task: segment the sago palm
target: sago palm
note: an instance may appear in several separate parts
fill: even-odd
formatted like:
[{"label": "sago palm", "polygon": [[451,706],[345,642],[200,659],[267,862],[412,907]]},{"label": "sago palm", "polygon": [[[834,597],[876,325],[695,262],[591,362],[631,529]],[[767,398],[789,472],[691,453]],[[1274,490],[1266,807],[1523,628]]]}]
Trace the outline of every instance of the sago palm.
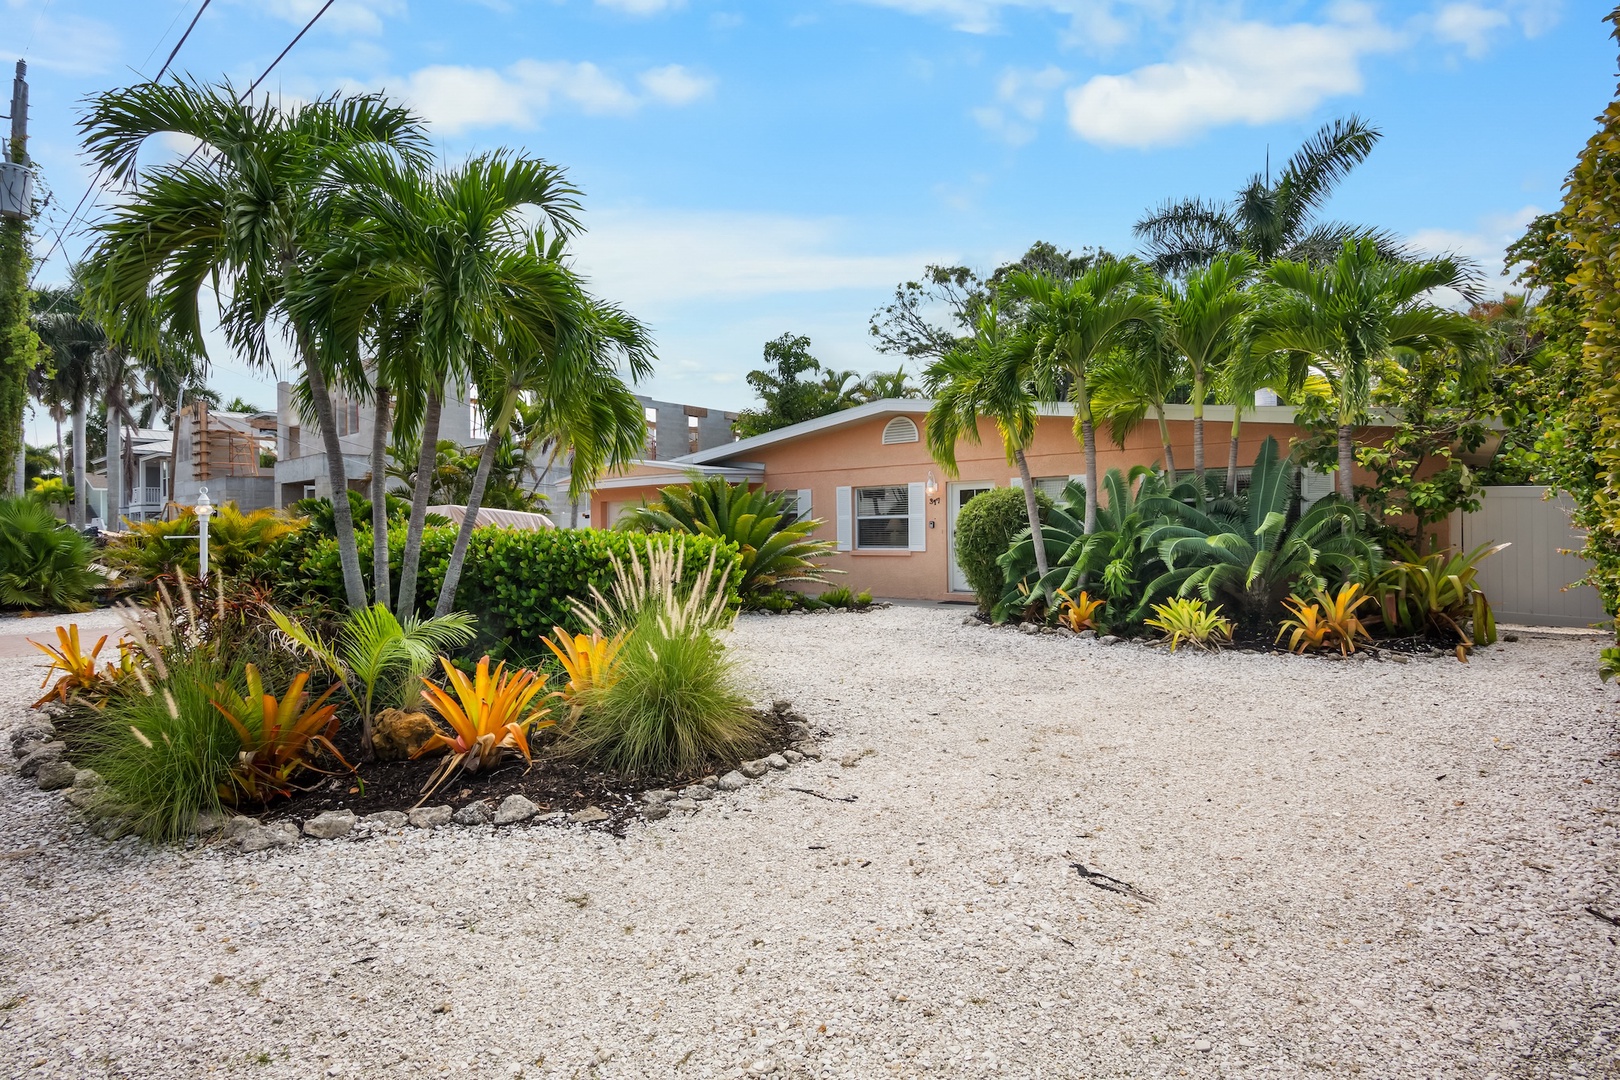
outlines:
[{"label": "sago palm", "polygon": [[1446,257],[1413,264],[1386,259],[1371,240],[1347,241],[1334,262],[1318,267],[1304,262],[1278,261],[1267,268],[1265,296],[1254,347],[1262,351],[1286,353],[1290,359],[1290,384],[1298,386],[1314,373],[1326,378],[1336,403],[1338,448],[1338,493],[1346,500],[1353,500],[1354,427],[1366,413],[1377,367],[1401,350],[1423,351],[1452,346],[1465,360],[1477,355],[1482,338],[1481,325],[1462,313],[1440,307],[1426,298],[1437,288],[1467,288],[1473,278],[1461,263]]},{"label": "sago palm", "polygon": [[[165,328],[186,348],[204,355],[200,293],[223,279],[230,285],[221,320],[227,341],[255,367],[268,367],[271,325],[284,326],[294,344],[320,431],[332,492],[347,491],[348,478],[321,351],[325,328],[302,317],[287,301],[329,242],[329,210],[342,184],[339,167],[362,147],[378,146],[411,169],[424,167],[428,150],[424,127],[413,114],[374,95],[324,98],[289,110],[236,93],[235,89],[175,81],[170,84],[146,83],[93,97],[81,126],[91,163],[127,191],[107,221],[97,227],[98,243],[87,261],[93,268],[91,294],[114,336],[153,349]],[[352,608],[365,607],[365,591],[349,507],[340,496],[334,503],[346,598]],[[196,152],[179,161],[139,170],[136,157],[148,139],[163,134],[196,141]]]}]

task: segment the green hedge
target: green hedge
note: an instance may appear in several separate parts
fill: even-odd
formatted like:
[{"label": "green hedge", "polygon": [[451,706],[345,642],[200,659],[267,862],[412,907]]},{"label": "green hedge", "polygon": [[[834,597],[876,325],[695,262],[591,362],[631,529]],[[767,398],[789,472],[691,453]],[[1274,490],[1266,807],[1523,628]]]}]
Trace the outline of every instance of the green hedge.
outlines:
[{"label": "green hedge", "polygon": [[[613,580],[612,554],[622,559],[660,539],[641,534],[591,529],[525,531],[483,526],[473,532],[455,606],[476,616],[479,635],[475,649],[526,660],[546,655],[539,641],[557,625],[575,633],[584,629],[569,605],[573,597],[589,603],[591,584],[606,594]],[[279,541],[261,562],[259,575],[284,602],[342,605],[344,593],[336,540],[309,528]],[[418,613],[429,616],[437,599],[457,528],[446,526],[425,529],[417,595]],[[687,536],[685,574],[688,580],[702,569],[716,545],[722,549],[716,565],[741,564],[736,546],[697,536]],[[390,531],[391,579],[397,592],[405,535],[404,528]],[[363,570],[369,583],[372,576],[371,532],[356,530]],[[733,568],[728,593],[735,607],[739,571]]]},{"label": "green hedge", "polygon": [[[1009,549],[1013,537],[1030,527],[1024,491],[1016,486],[991,489],[974,496],[964,505],[958,516],[954,540],[955,557],[970,587],[978,598],[980,611],[987,615],[1000,599],[1005,588],[1004,573],[996,561]],[[1044,523],[1053,503],[1044,491],[1035,492],[1040,518]]]}]

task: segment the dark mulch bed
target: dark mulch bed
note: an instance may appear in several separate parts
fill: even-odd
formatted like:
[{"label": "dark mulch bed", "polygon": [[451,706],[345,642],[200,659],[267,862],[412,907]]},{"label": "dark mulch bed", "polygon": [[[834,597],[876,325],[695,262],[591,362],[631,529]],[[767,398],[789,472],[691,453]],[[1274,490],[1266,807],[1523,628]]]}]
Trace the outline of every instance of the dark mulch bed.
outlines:
[{"label": "dark mulch bed", "polygon": [[[783,701],[767,709],[753,710],[768,728],[766,738],[744,757],[708,761],[700,768],[686,773],[628,778],[611,775],[590,767],[548,756],[556,733],[544,730],[531,739],[532,769],[512,750],[493,770],[472,774],[456,772],[423,802],[422,791],[443,758],[361,763],[356,774],[341,773],[324,779],[285,802],[274,805],[263,815],[266,821],[289,819],[300,823],[326,810],[349,809],[361,816],[387,810],[407,811],[418,804],[460,807],[483,800],[493,807],[509,795],[520,794],[539,805],[542,814],[558,811],[572,813],[594,806],[611,816],[602,826],[619,836],[636,816],[637,798],[642,791],[683,786],[734,769],[744,760],[753,760],[787,748],[795,741],[790,728],[806,722]],[[359,735],[346,726],[336,742],[344,757],[358,764]]]}]

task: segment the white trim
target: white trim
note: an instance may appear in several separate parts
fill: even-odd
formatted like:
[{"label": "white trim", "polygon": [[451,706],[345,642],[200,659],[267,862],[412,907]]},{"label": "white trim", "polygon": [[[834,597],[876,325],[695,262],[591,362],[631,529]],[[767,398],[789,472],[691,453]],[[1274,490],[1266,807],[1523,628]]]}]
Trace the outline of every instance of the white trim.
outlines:
[{"label": "white trim", "polygon": [[836,518],[836,551],[849,551],[853,549],[853,535],[854,531],[853,514],[853,489],[849,486],[838,486],[835,490]]},{"label": "white trim", "polygon": [[910,551],[921,552],[926,550],[927,534],[927,503],[926,486],[924,482],[913,482],[908,485],[908,546]]},{"label": "white trim", "polygon": [[807,521],[813,519],[813,494],[812,489],[796,489],[796,513],[798,521]]},{"label": "white trim", "polygon": [[595,489],[631,488],[657,484],[677,483],[693,472],[706,476],[718,476],[732,482],[764,480],[764,465],[752,463],[736,463],[719,466],[706,466],[668,460],[637,460],[627,463],[626,468],[644,467],[666,475],[659,476],[645,473],[604,477],[594,485]]}]

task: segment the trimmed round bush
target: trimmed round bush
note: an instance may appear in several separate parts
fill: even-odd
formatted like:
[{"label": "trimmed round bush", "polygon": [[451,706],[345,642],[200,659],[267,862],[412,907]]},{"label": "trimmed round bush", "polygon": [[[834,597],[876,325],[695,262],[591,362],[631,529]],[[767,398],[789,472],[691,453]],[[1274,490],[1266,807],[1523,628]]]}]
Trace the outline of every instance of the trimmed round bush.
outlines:
[{"label": "trimmed round bush", "polygon": [[[978,601],[980,612],[988,614],[1001,597],[1006,579],[996,560],[1009,549],[1014,536],[1029,527],[1024,491],[1014,487],[999,487],[975,496],[960,510],[954,539],[955,557]],[[1045,492],[1035,492],[1041,518],[1044,523],[1052,504]]]}]

